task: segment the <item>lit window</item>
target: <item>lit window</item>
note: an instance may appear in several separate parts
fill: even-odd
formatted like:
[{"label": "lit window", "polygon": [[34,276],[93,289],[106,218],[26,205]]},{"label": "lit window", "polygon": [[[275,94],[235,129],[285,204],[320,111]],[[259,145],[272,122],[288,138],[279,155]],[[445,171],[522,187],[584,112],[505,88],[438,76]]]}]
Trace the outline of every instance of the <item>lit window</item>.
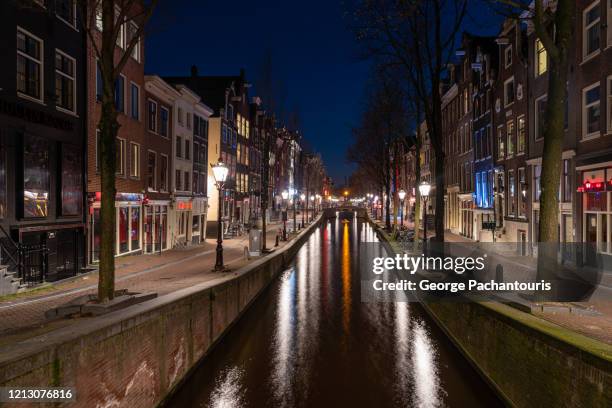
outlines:
[{"label": "lit window", "polygon": [[140,174],[140,145],[135,143],[130,143],[130,177],[139,178]]},{"label": "lit window", "polygon": [[511,120],[507,122],[507,152],[509,157],[514,155],[515,143],[514,120]]},{"label": "lit window", "polygon": [[498,127],[498,157],[500,158],[504,158],[505,156],[505,139],[503,130],[503,126],[499,126],[501,127]]},{"label": "lit window", "polygon": [[596,83],[583,90],[583,109],[582,113],[583,129],[583,137],[595,135],[600,131],[600,88],[599,83]]},{"label": "lit window", "polygon": [[546,49],[540,39],[535,39],[536,62],[536,76],[539,76],[543,74],[547,71],[547,53]]},{"label": "lit window", "polygon": [[518,195],[519,193],[519,198],[518,217],[526,217],[527,209],[527,188],[526,179],[525,168],[518,168],[518,178],[519,188]]},{"label": "lit window", "polygon": [[55,76],[56,98],[56,106],[71,112],[75,112],[75,100],[76,96],[75,85],[75,60],[67,55],[56,49],[55,62]]},{"label": "lit window", "polygon": [[30,97],[40,101],[43,101],[42,90],[42,51],[43,45],[42,41],[23,30],[18,28],[17,31],[17,90],[20,95]]},{"label": "lit window", "polygon": [[515,181],[514,170],[510,169],[508,172],[508,192],[507,211],[508,215],[513,216],[516,214],[516,186]]},{"label": "lit window", "polygon": [[525,116],[523,115],[517,119],[518,124],[517,129],[518,127],[517,142],[517,154],[520,154],[525,152],[526,139],[526,129]]}]

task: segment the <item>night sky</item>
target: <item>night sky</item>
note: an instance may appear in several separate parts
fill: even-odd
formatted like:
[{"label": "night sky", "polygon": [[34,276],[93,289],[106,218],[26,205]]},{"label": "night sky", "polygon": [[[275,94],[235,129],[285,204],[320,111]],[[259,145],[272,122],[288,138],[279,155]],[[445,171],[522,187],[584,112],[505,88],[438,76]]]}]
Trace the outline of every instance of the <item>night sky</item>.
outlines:
[{"label": "night sky", "polygon": [[[146,72],[161,75],[188,75],[192,64],[198,65],[200,75],[238,75],[240,68],[246,69],[247,79],[255,85],[249,96],[257,95],[256,86],[266,54],[272,54],[273,74],[282,84],[283,92],[286,96],[286,111],[299,111],[301,129],[311,148],[322,153],[327,170],[337,185],[342,184],[345,176],[351,175],[352,167],[345,161],[346,149],[351,141],[351,128],[357,124],[364,104],[364,87],[371,69],[368,61],[362,60],[345,16],[346,8],[341,1],[312,0],[307,2],[295,1],[217,1],[195,0],[160,0],[160,5],[151,23],[146,46]],[[487,34],[497,34],[498,28],[491,20],[500,21],[486,8],[470,4],[473,11],[466,24],[470,31]],[[475,21],[486,22],[487,25],[478,25]]]}]

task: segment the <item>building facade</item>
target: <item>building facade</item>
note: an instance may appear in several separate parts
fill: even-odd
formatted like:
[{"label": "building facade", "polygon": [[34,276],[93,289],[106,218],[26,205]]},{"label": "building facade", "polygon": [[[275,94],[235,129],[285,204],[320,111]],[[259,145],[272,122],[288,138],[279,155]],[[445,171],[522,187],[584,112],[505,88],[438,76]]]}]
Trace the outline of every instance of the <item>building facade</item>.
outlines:
[{"label": "building facade", "polygon": [[[1,33],[6,40],[0,53],[4,62],[0,71],[0,224],[1,263],[18,273],[24,283],[51,281],[75,275],[85,266],[85,203],[84,199],[85,133],[87,116],[86,71],[87,64],[85,40],[74,4],[62,8],[58,2],[48,2],[47,6],[37,4],[22,7],[20,2],[4,2],[0,4]],[[17,248],[26,251],[21,256]]]}]

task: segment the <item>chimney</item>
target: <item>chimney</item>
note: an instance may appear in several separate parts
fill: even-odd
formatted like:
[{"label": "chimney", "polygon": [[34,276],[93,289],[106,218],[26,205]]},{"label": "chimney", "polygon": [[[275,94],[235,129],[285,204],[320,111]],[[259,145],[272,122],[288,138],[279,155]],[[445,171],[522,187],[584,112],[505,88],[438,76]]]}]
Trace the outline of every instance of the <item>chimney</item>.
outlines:
[{"label": "chimney", "polygon": [[198,75],[198,69],[196,65],[192,65],[191,68],[191,76],[193,77],[197,77]]}]

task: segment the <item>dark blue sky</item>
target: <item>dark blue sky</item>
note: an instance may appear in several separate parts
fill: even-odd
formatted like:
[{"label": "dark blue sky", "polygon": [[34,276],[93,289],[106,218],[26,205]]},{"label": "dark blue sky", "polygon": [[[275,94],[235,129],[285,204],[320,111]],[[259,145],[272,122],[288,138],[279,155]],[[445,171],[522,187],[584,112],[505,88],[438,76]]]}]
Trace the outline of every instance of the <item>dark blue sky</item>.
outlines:
[{"label": "dark blue sky", "polygon": [[[245,68],[248,80],[256,84],[267,51],[272,53],[273,73],[285,86],[287,111],[298,110],[304,135],[314,149],[322,153],[328,172],[338,185],[343,183],[344,177],[350,175],[352,168],[345,161],[345,151],[351,140],[351,127],[357,124],[363,104],[364,87],[370,70],[369,63],[359,59],[355,42],[344,17],[345,9],[341,1],[326,0],[296,1],[273,1],[269,0],[247,1],[165,0],[161,0],[147,40],[146,72],[164,75],[188,75],[191,64],[196,64],[201,75],[225,75],[238,74],[240,68]],[[483,27],[476,27],[471,31],[482,31]],[[488,33],[497,31],[489,26]]]}]

